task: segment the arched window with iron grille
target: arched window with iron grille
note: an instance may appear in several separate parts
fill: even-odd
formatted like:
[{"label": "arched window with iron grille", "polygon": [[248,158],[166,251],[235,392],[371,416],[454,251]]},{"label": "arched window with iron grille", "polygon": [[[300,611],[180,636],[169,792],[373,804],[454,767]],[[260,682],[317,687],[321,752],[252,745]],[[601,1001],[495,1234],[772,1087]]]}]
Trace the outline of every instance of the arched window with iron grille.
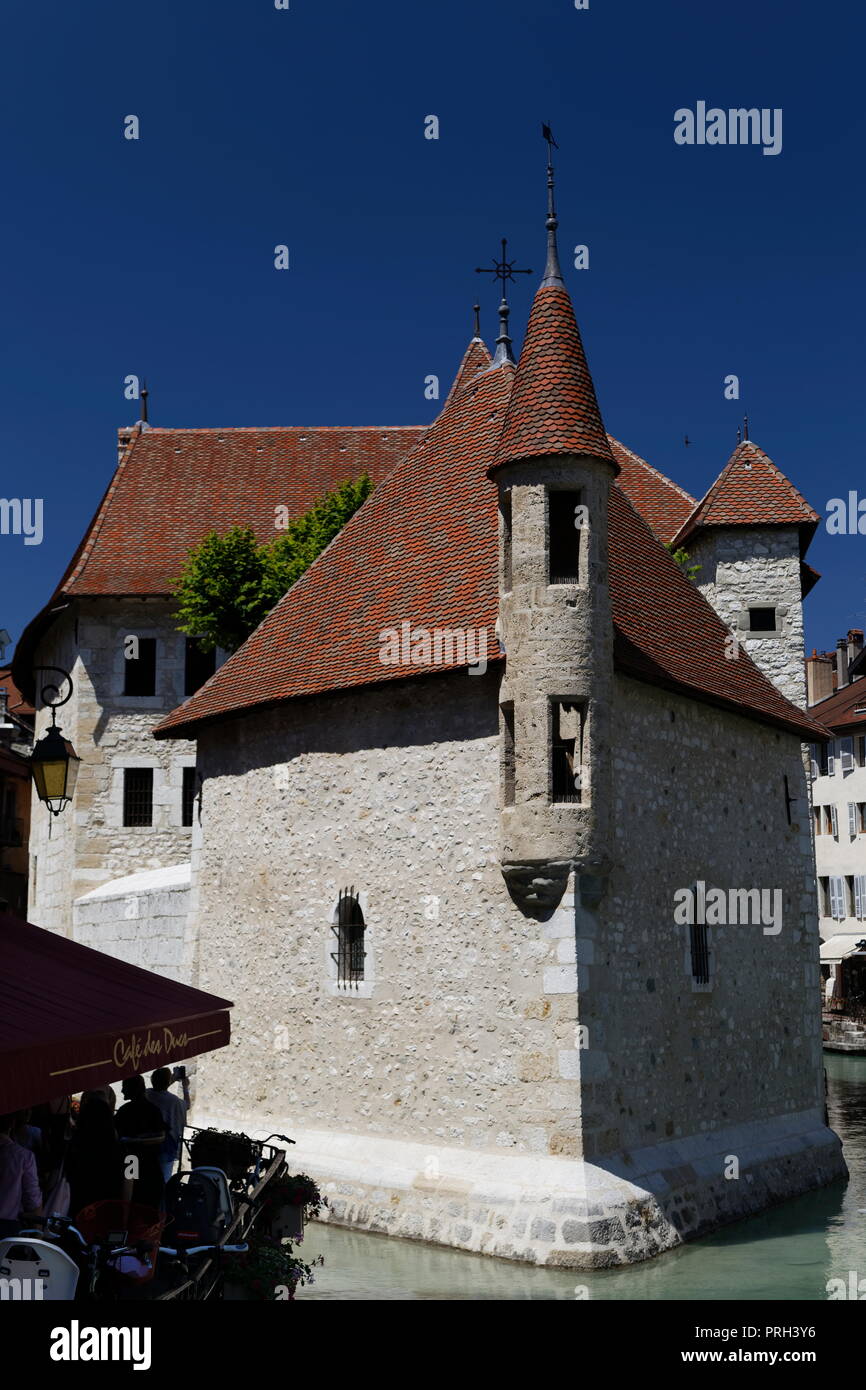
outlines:
[{"label": "arched window with iron grille", "polygon": [[365,924],[364,915],[354,888],[340,889],[335,916],[335,921],[331,928],[337,939],[337,950],[331,954],[336,966],[338,987],[347,990],[357,987],[364,978],[364,964],[366,952],[364,944]]}]

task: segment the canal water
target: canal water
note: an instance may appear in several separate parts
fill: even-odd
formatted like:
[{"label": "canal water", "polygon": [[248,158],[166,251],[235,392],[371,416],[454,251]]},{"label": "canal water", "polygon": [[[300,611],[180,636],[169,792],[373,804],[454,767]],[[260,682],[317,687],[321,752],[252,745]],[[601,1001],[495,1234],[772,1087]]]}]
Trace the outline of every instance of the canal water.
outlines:
[{"label": "canal water", "polygon": [[850,1181],[803,1197],[640,1265],[606,1271],[567,1271],[547,1269],[313,1223],[298,1253],[306,1259],[323,1254],[325,1265],[316,1269],[316,1284],[298,1291],[298,1298],[329,1300],[572,1300],[576,1298],[623,1300],[828,1300],[827,1281],[838,1278],[848,1283],[851,1270],[866,1279],[866,1057],[826,1054],[830,1124],[843,1141]]}]

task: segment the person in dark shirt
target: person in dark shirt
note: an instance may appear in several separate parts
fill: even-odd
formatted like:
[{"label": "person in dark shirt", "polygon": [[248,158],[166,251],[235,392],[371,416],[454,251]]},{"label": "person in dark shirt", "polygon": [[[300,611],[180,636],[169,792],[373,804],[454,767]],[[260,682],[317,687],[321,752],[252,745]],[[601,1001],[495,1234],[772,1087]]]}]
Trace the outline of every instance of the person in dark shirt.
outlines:
[{"label": "person in dark shirt", "polygon": [[[163,1206],[165,1185],[160,1162],[160,1151],[165,1140],[165,1123],[160,1112],[146,1097],[146,1082],[143,1076],[134,1076],[123,1081],[121,1089],[126,1102],[117,1111],[115,1120],[124,1166],[125,1187],[128,1196],[136,1203],[158,1209]],[[138,1173],[132,1179],[132,1190],[129,1194],[130,1166]],[[135,1165],[130,1165],[129,1160],[135,1158]]]},{"label": "person in dark shirt", "polygon": [[103,1096],[97,1093],[84,1092],[76,1124],[68,1146],[65,1162],[65,1171],[70,1187],[70,1213],[74,1216],[91,1203],[119,1198],[121,1194],[121,1170],[119,1145],[111,1111]]}]

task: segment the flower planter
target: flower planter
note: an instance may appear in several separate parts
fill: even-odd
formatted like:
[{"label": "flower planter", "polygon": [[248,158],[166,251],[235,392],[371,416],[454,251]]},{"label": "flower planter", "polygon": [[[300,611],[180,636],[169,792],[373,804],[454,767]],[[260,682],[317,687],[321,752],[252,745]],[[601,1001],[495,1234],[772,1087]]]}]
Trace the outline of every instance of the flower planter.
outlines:
[{"label": "flower planter", "polygon": [[300,1204],[286,1203],[275,1210],[271,1219],[271,1234],[278,1239],[299,1239],[303,1236],[304,1228],[304,1206]]}]

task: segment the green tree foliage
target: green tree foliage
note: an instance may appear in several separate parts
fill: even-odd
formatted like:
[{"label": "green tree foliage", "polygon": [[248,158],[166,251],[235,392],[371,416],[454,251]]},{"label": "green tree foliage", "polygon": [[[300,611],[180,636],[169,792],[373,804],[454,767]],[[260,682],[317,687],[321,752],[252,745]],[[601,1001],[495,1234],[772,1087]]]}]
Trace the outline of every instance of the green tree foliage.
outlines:
[{"label": "green tree foliage", "polygon": [[216,646],[234,652],[331,541],[374,489],[366,472],[356,482],[347,481],[326,494],[303,515],[291,521],[272,542],[258,543],[252,528],[236,526],[223,535],[211,530],[189,553],[180,577],[174,582],[175,618],[180,631],[199,638],[200,649],[211,652]]},{"label": "green tree foliage", "polygon": [[665,543],[665,548],[671,555],[673,559],[683,571],[690,580],[694,580],[696,575],[702,567],[700,564],[692,564],[688,553],[684,548],[680,547],[675,550],[672,543]]}]

